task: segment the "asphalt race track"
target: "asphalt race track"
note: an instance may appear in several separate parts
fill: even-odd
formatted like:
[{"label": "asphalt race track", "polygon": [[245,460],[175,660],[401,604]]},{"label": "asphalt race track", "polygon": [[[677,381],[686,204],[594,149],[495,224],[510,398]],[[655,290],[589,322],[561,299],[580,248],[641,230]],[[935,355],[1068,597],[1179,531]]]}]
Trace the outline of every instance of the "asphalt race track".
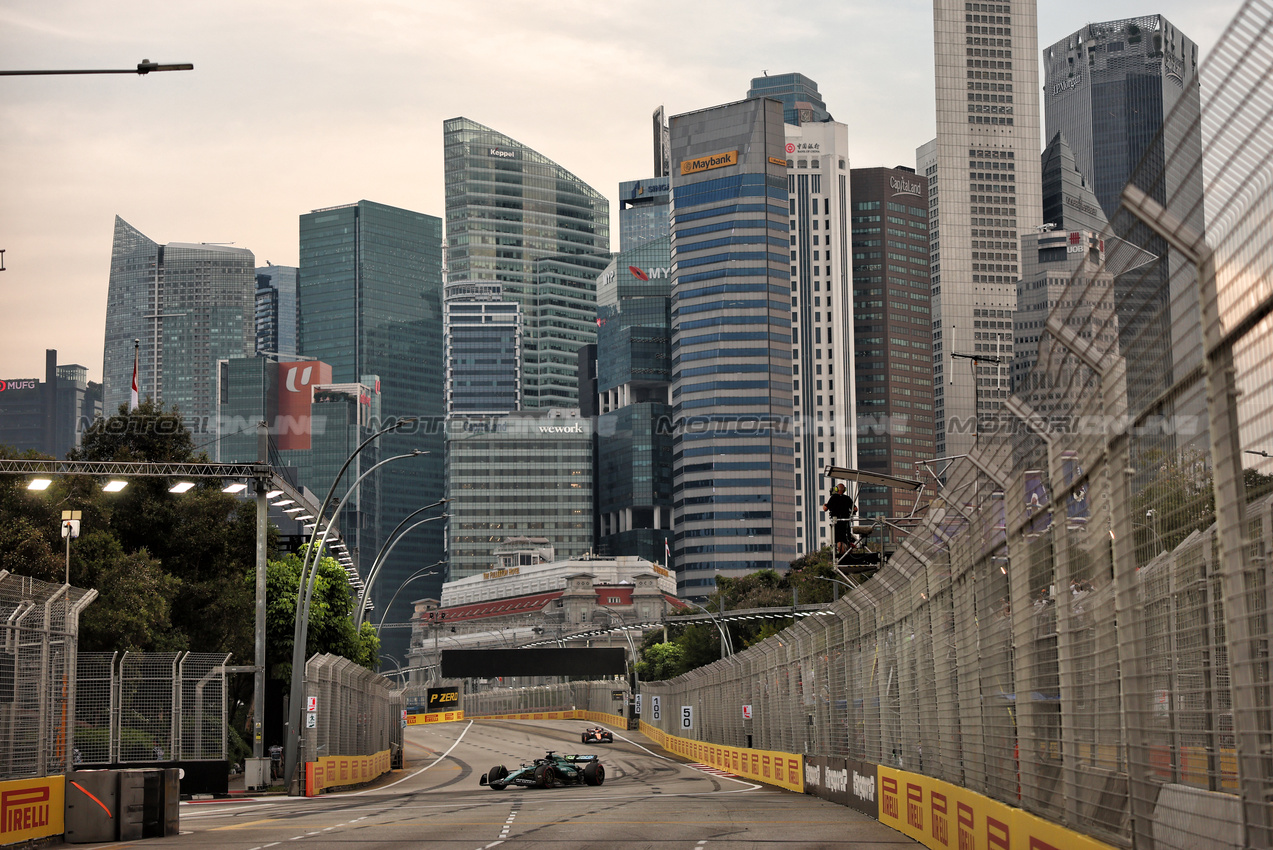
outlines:
[{"label": "asphalt race track", "polygon": [[[869,818],[841,806],[686,764],[655,746],[640,733],[615,730],[615,743],[582,747],[578,735],[589,723],[578,721],[466,721],[405,729],[407,768],[382,777],[374,787],[305,799],[270,796],[182,804],[180,836],[101,846],[229,848],[233,850],[348,848],[438,848],[442,850],[537,850],[612,847],[628,850],[702,850],[706,848],[914,848],[920,845]],[[607,773],[601,787],[569,786],[550,789],[507,788],[498,792],[478,785],[479,777],[497,763],[513,768],[548,751],[598,753]]]}]

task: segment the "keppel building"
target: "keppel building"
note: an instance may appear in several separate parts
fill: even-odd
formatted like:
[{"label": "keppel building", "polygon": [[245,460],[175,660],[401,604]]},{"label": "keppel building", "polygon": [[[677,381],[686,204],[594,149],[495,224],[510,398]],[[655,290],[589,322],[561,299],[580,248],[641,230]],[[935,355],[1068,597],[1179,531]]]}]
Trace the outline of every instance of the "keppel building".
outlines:
[{"label": "keppel building", "polygon": [[465,118],[454,118],[444,123],[448,279],[478,284],[499,284],[503,299],[518,305],[523,315],[521,403],[525,409],[578,407],[577,350],[595,340],[595,279],[609,262],[609,206],[606,199],[566,169],[512,138]]},{"label": "keppel building", "polygon": [[[928,180],[910,168],[857,168],[851,171],[853,276],[857,429],[857,468],[910,479],[926,477],[918,462],[934,458],[932,335],[928,233]],[[862,488],[858,497],[859,512],[864,518],[909,516],[914,505],[914,493],[879,486]]]},{"label": "keppel building", "polygon": [[176,406],[190,431],[196,435],[215,433],[217,363],[222,360],[254,356],[255,347],[255,261],[251,251],[218,244],[171,243],[159,245],[117,216],[115,222],[107,305],[103,375],[105,413],[112,415],[130,400],[134,365],[134,340],[138,341],[137,374],[139,398],[153,397],[167,407]]},{"label": "keppel building", "polygon": [[785,569],[795,555],[794,462],[789,198],[782,103],[771,99],[752,99],[672,117],[671,122],[673,217],[671,226],[673,463],[674,558],[681,596],[706,596],[714,590],[716,575],[738,576],[763,568]]},{"label": "keppel building", "polygon": [[[445,403],[443,346],[441,220],[435,216],[365,201],[319,210],[300,216],[300,352],[330,365],[334,384],[355,385],[378,381],[384,427],[399,418],[418,417],[419,422],[379,438],[377,444],[382,459],[421,450],[429,454],[391,462],[362,482],[363,523],[356,560],[363,570],[371,564],[395,527],[414,511],[442,499]],[[444,560],[442,521],[418,526],[393,547],[369,593],[378,613],[392,623],[407,623],[412,608],[406,596],[399,593],[394,610],[384,609],[399,587],[415,570]],[[409,636],[405,629],[389,629],[382,633],[382,655],[404,660]],[[372,464],[362,456],[348,475],[367,470]],[[320,482],[315,492],[325,492],[332,484]]]},{"label": "keppel building", "polygon": [[[996,2],[934,1],[937,139],[917,151],[917,171],[930,179],[930,272],[933,325],[934,404],[937,456],[965,455],[975,439],[977,415],[988,415],[1003,404],[1010,390],[1012,324],[1022,257],[1021,234],[1032,233],[1041,222],[1039,158],[1039,101],[1036,6],[1033,0]],[[967,360],[952,359],[952,355],[981,355],[973,376]]]}]

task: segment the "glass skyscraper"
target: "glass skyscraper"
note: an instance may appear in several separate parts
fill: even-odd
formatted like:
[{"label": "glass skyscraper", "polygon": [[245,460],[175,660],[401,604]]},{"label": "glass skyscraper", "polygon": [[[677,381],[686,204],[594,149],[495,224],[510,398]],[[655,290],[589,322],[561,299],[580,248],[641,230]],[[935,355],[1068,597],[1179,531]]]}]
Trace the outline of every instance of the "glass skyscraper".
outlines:
[{"label": "glass skyscraper", "polygon": [[[420,417],[421,422],[378,439],[381,458],[420,450],[430,454],[390,463],[363,483],[363,534],[357,559],[361,570],[369,567],[390,533],[410,513],[442,498],[445,402],[443,345],[441,220],[434,216],[366,201],[318,210],[300,216],[300,353],[329,363],[337,385],[378,380],[384,418]],[[442,522],[421,525],[394,547],[370,593],[379,619],[401,624],[410,620],[410,597],[400,594],[392,612],[383,608],[411,572],[443,559]],[[382,655],[405,659],[409,632],[403,628],[382,632]],[[324,492],[330,483],[318,482]]]},{"label": "glass skyscraper", "polygon": [[747,93],[748,98],[771,98],[779,100],[783,105],[784,122],[792,125],[833,120],[821,97],[816,82],[800,73],[785,73],[771,76],[767,74],[751,80],[751,86]]},{"label": "glass skyscraper", "polygon": [[671,122],[673,214],[671,226],[672,368],[675,564],[681,596],[703,596],[712,592],[717,574],[736,576],[763,568],[786,569],[795,554],[791,296],[789,200],[782,103],[771,99],[752,99],[672,117]]},{"label": "glass skyscraper", "polygon": [[[1152,166],[1136,176],[1138,186],[1197,232],[1204,232],[1202,170],[1172,169],[1159,174],[1167,151],[1194,149],[1196,156],[1182,161],[1201,161],[1200,83],[1197,45],[1160,15],[1089,24],[1043,51],[1045,76],[1044,101],[1048,138],[1062,132],[1072,151],[1076,167],[1090,185],[1106,217],[1120,229],[1115,236],[1159,258],[1154,264],[1118,275],[1115,286],[1118,309],[1120,350],[1129,364],[1128,387],[1134,406],[1154,399],[1199,360],[1201,348],[1197,322],[1188,320],[1199,308],[1191,289],[1173,292],[1167,283],[1186,267],[1186,261],[1143,224],[1124,225],[1125,217],[1115,216],[1123,190],[1143,158]],[[1164,118],[1178,108],[1188,110],[1195,120],[1172,122],[1166,132],[1179,133],[1188,128],[1189,137],[1163,139]]]},{"label": "glass skyscraper", "polygon": [[593,549],[592,526],[593,488],[591,423],[578,417],[578,410],[524,412],[492,417],[455,417],[450,420],[446,457],[448,496],[448,579],[454,580],[491,570],[495,551],[508,536],[546,538],[561,558],[581,556]]},{"label": "glass skyscraper", "polygon": [[519,410],[521,395],[521,356],[522,324],[519,306],[502,298],[500,284],[450,281],[445,288],[445,314],[447,415],[495,414]]},{"label": "glass skyscraper", "polygon": [[195,437],[196,447],[205,444],[198,436],[215,432],[217,363],[221,360],[253,356],[255,347],[254,304],[254,256],[250,250],[223,245],[183,243],[158,244],[117,216],[115,220],[107,305],[103,373],[105,415],[112,415],[130,399],[134,361],[134,339],[139,341],[138,372],[139,398],[152,396],[167,406],[175,405]]},{"label": "glass skyscraper", "polygon": [[477,283],[499,283],[504,298],[519,305],[523,316],[522,363],[522,408],[578,407],[577,350],[595,339],[595,280],[609,261],[609,209],[607,200],[564,168],[512,138],[465,118],[454,118],[444,123],[447,242],[447,263],[449,278]]},{"label": "glass skyscraper", "polygon": [[255,315],[256,319],[256,352],[290,357],[296,355],[299,316],[297,297],[297,271],[295,267],[269,265],[256,269]]}]

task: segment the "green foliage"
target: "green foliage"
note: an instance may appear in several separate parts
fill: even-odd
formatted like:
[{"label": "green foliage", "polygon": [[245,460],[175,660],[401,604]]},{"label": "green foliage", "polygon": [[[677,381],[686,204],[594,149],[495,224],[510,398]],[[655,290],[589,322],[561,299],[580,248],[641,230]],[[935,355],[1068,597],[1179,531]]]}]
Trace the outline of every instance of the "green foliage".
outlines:
[{"label": "green foliage", "polygon": [[684,664],[685,649],[680,645],[672,642],[659,642],[642,651],[642,660],[637,665],[637,674],[641,681],[658,681],[672,679],[689,669]]},{"label": "green foliage", "polygon": [[[369,669],[374,669],[379,659],[380,643],[373,627],[368,621],[355,633],[351,617],[356,601],[344,570],[335,559],[325,557],[320,562],[315,583],[306,642],[306,659],[318,653],[330,653],[347,658]],[[302,565],[301,556],[294,554],[280,560],[269,561],[267,571],[266,653],[267,675],[273,679],[290,680],[294,642],[296,603]],[[244,584],[254,586],[254,574],[245,576]]]}]

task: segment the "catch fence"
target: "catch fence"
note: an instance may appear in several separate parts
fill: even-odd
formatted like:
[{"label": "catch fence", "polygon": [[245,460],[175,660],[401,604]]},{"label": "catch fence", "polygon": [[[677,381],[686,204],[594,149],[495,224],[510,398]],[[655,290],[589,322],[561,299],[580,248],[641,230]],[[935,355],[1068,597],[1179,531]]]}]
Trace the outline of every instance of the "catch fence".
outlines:
[{"label": "catch fence", "polygon": [[305,673],[307,697],[313,702],[312,710],[307,705],[303,744],[302,762],[312,762],[329,757],[352,756],[371,756],[383,753],[400,752],[402,744],[401,717],[406,707],[402,691],[394,689],[392,681],[342,657],[325,654],[313,656],[307,663]]},{"label": "catch fence", "polygon": [[75,670],[79,615],[96,596],[96,591],[43,582],[0,570],[0,624],[4,624],[0,649],[0,780],[48,776],[66,771],[72,759],[69,730],[74,728]]},{"label": "catch fence", "polygon": [[495,689],[463,694],[462,703],[466,717],[579,710],[618,715],[624,714],[630,691],[627,682],[614,681],[578,681],[531,687]]},{"label": "catch fence", "polygon": [[[1014,375],[1014,393],[994,416],[982,415],[973,449],[941,470],[945,482],[924,519],[908,529],[886,567],[833,605],[834,616],[806,620],[748,650],[672,681],[642,684],[644,704],[661,697],[661,719],[642,718],[668,733],[726,745],[856,759],[933,776],[1115,845],[1162,848],[1273,846],[1273,674],[1270,665],[1273,517],[1273,227],[1273,5],[1248,2],[1202,68],[1201,109],[1186,96],[1165,122],[1160,156],[1146,157],[1104,233],[1072,239],[1086,254],[1064,290],[1049,296],[1036,328],[1016,332],[1017,356],[1037,344],[1037,365]],[[680,706],[691,708],[692,728],[682,728]]]},{"label": "catch fence", "polygon": [[82,653],[77,661],[75,762],[83,767],[151,762],[194,761],[225,761],[228,757],[228,745],[225,667],[231,655],[225,653]]}]

